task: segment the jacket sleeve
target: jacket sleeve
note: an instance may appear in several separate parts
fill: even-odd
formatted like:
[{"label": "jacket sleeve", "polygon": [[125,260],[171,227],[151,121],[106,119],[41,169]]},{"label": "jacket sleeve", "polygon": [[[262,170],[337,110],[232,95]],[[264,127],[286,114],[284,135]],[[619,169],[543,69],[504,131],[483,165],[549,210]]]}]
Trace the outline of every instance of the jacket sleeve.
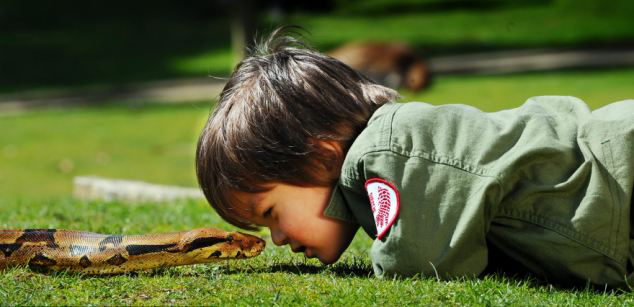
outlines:
[{"label": "jacket sleeve", "polygon": [[487,250],[486,235],[493,208],[490,207],[499,201],[500,187],[496,177],[487,175],[484,171],[461,162],[430,154],[414,154],[407,156],[388,151],[370,153],[364,157],[361,169],[365,170],[364,179],[378,178],[388,181],[399,191],[400,210],[395,221],[383,237],[374,241],[371,251],[371,256],[375,274],[379,277],[424,275],[445,278],[474,275],[481,273],[487,265],[488,254]]}]

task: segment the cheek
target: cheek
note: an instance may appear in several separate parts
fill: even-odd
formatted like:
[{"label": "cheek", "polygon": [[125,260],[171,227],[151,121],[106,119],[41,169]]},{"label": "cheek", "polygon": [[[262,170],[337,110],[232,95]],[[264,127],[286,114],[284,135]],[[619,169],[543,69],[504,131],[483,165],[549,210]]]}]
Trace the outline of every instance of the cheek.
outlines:
[{"label": "cheek", "polygon": [[313,208],[296,206],[289,210],[279,210],[278,214],[276,217],[278,227],[285,232],[297,232],[320,229],[321,227],[320,214],[314,210],[309,210]]},{"label": "cheek", "polygon": [[315,229],[315,227],[310,220],[300,216],[290,215],[284,215],[282,214],[277,217],[276,223],[277,229],[290,239],[295,241],[300,240],[305,240],[307,234],[313,229]]},{"label": "cheek", "polygon": [[317,215],[299,214],[300,213],[290,216],[279,215],[277,221],[277,226],[279,230],[292,240],[300,243],[303,245],[315,247],[322,247],[328,244],[328,243],[336,233],[333,228],[333,224],[329,221]]},{"label": "cheek", "polygon": [[329,225],[326,231],[323,232],[322,243],[325,252],[324,256],[328,258],[328,262],[333,262],[337,260],[350,244],[359,228],[356,224],[349,224],[339,221],[329,220]]},{"label": "cheek", "polygon": [[316,247],[324,251],[329,251],[333,252],[339,249],[339,241],[342,235],[342,229],[338,223],[335,223],[331,220],[319,220],[319,226],[318,231],[315,231],[309,234],[314,247]]}]

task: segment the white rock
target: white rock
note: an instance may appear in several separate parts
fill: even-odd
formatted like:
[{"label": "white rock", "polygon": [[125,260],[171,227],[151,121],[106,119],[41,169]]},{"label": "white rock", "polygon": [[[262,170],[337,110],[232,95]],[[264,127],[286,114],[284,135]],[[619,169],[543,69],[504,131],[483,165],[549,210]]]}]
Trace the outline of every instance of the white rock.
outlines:
[{"label": "white rock", "polygon": [[166,185],[155,184],[139,181],[111,179],[93,176],[79,176],[74,178],[74,197],[83,200],[124,201],[122,202],[167,202],[186,199],[203,199],[204,197],[200,189]]}]

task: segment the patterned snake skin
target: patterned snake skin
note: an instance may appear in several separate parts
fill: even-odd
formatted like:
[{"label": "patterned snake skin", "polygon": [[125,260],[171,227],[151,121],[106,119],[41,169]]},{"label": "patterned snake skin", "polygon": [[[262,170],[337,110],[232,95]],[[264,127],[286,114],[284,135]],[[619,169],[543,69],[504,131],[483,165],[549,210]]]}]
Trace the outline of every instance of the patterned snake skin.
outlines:
[{"label": "patterned snake skin", "polygon": [[61,271],[65,270],[87,274],[118,274],[154,268],[214,262],[222,260],[249,258],[259,255],[265,246],[265,241],[257,237],[239,232],[227,232],[215,229],[196,229],[184,232],[137,235],[107,235],[88,232],[56,229],[25,229],[21,230],[0,230],[0,269],[16,266],[29,266],[32,270],[40,272]]}]

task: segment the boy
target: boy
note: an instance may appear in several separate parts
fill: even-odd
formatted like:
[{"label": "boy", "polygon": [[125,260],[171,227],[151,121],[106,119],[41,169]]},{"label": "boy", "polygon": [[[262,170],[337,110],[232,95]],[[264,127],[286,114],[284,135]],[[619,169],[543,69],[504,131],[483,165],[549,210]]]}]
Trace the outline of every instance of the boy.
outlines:
[{"label": "boy", "polygon": [[443,277],[473,276],[492,269],[528,271],[555,282],[624,286],[633,281],[630,215],[634,177],[634,101],[621,101],[591,112],[581,100],[569,97],[541,97],[530,99],[521,108],[489,114],[464,105],[436,106],[420,103],[395,104],[398,93],[378,85],[333,58],[300,47],[300,43],[277,30],[262,47],[260,53],[245,59],[236,67],[200,137],[196,157],[198,181],[209,201],[222,218],[241,228],[269,227],[274,244],[285,245],[327,264],[338,260],[359,227],[375,239],[370,253],[375,273],[378,277],[427,275]]}]

